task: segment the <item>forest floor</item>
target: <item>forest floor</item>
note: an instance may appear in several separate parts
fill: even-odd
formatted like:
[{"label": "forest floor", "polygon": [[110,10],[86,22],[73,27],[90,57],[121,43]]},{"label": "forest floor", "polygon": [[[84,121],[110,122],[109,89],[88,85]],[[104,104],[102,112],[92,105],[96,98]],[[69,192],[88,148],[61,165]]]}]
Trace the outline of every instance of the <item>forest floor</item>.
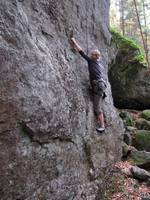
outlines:
[{"label": "forest floor", "polygon": [[116,163],[112,172],[111,184],[109,186],[106,192],[105,196],[105,200],[150,200],[150,185],[147,184],[143,182],[139,182],[138,180],[131,178],[121,171],[128,169],[132,164],[127,161],[123,162],[123,161]]}]

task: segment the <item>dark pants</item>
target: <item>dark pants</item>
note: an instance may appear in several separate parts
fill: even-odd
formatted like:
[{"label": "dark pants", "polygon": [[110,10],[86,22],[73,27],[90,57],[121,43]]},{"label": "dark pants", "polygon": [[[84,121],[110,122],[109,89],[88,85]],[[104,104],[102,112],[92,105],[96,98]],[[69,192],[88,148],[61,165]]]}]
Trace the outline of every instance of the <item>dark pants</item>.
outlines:
[{"label": "dark pants", "polygon": [[97,116],[101,113],[103,112],[102,109],[103,101],[104,97],[103,99],[105,93],[106,85],[103,81],[97,80],[93,80],[91,84],[92,85],[93,95],[93,101],[94,111]]}]

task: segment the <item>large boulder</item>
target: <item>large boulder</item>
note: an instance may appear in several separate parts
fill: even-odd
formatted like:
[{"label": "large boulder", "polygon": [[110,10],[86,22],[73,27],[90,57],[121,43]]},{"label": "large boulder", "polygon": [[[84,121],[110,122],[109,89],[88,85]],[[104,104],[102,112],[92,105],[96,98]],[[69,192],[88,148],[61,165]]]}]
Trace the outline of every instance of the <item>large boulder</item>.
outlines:
[{"label": "large boulder", "polygon": [[142,118],[139,118],[135,120],[135,126],[137,129],[144,130],[142,129],[146,130],[150,130],[150,121],[147,120]]},{"label": "large boulder", "polygon": [[[120,108],[144,109],[150,107],[150,89],[149,85],[150,81],[150,75],[146,75],[147,70],[147,66],[144,55],[141,51],[140,46],[139,46],[132,40],[128,38],[123,36],[117,32],[113,30],[112,31],[112,40],[114,52],[115,55],[116,53],[116,57],[114,60],[110,65],[109,70],[109,79],[111,83],[113,96],[115,105]],[[114,45],[116,45],[116,48],[114,48]]]},{"label": "large boulder", "polygon": [[145,119],[150,121],[150,110],[145,110],[141,113],[141,117]]},{"label": "large boulder", "polygon": [[150,151],[150,131],[144,130],[137,130],[133,133],[132,134],[132,144],[135,148],[139,150],[143,150]]},{"label": "large boulder", "polygon": [[138,166],[143,168],[148,169],[150,168],[150,152],[144,151],[138,151],[137,149],[133,148],[131,151],[129,156],[128,159],[133,162]]},{"label": "large boulder", "polygon": [[138,179],[142,181],[148,181],[146,180],[150,179],[150,173],[147,171],[136,166],[132,166],[131,169],[130,168],[133,178],[134,178]]},{"label": "large boulder", "polygon": [[69,38],[73,31],[76,37],[86,51],[88,40],[88,47],[97,47],[101,49],[103,58],[106,65],[106,79],[107,77],[108,50],[111,36],[108,29],[109,25],[109,1],[101,0],[90,1],[48,0],[0,0],[1,25],[0,48],[0,91],[1,95],[0,104],[0,184],[0,197],[4,200],[11,200],[24,199],[28,200],[45,199],[49,200],[88,199],[92,200],[97,199],[103,199],[103,196],[107,178],[110,170],[115,161],[119,160],[121,156],[121,144],[123,129],[122,124],[114,107],[109,83],[106,91],[107,95],[104,105],[104,109],[106,120],[106,129],[105,134],[99,136],[95,130],[95,117],[93,111],[93,106],[89,89],[89,77],[87,65],[79,55],[75,55],[71,50],[69,42]]}]

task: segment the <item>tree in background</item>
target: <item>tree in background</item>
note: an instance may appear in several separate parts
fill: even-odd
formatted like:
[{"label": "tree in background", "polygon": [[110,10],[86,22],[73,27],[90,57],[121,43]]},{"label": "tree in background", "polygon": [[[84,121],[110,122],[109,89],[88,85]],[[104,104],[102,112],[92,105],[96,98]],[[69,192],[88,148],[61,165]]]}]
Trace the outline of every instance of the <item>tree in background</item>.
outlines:
[{"label": "tree in background", "polygon": [[124,0],[120,0],[119,4],[120,10],[120,29],[122,30],[122,34],[125,35],[125,12],[126,8],[125,10],[125,4]]},{"label": "tree in background", "polygon": [[138,22],[138,24],[140,32],[141,38],[142,38],[143,48],[145,52],[146,58],[148,65],[149,66],[148,50],[147,35],[148,37],[147,32],[147,23],[145,9],[145,4],[144,0],[141,0],[140,4],[141,2],[141,4],[138,5],[140,6],[142,4],[142,13],[144,17],[144,23],[146,30],[145,35],[145,39],[144,36],[142,28],[142,20],[140,18],[140,12],[138,11],[137,2],[136,0],[133,0],[136,14]]},{"label": "tree in background", "polygon": [[111,26],[115,27],[119,32],[122,32],[122,34],[129,37],[133,39],[142,45],[144,50],[147,58],[147,61],[150,60],[150,0],[125,0],[127,1],[121,0],[116,0],[114,1],[112,0],[111,5],[110,14],[110,18]]}]

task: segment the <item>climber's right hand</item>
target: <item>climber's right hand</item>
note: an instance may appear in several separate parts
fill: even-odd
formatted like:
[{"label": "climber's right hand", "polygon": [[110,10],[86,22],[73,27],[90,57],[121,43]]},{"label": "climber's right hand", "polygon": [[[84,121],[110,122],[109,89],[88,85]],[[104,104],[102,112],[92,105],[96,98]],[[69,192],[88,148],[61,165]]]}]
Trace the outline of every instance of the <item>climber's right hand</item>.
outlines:
[{"label": "climber's right hand", "polygon": [[78,52],[82,50],[82,49],[78,43],[76,41],[74,37],[72,37],[71,40],[73,43],[73,47],[76,52]]},{"label": "climber's right hand", "polygon": [[71,40],[75,45],[76,41],[74,37],[72,37]]}]

